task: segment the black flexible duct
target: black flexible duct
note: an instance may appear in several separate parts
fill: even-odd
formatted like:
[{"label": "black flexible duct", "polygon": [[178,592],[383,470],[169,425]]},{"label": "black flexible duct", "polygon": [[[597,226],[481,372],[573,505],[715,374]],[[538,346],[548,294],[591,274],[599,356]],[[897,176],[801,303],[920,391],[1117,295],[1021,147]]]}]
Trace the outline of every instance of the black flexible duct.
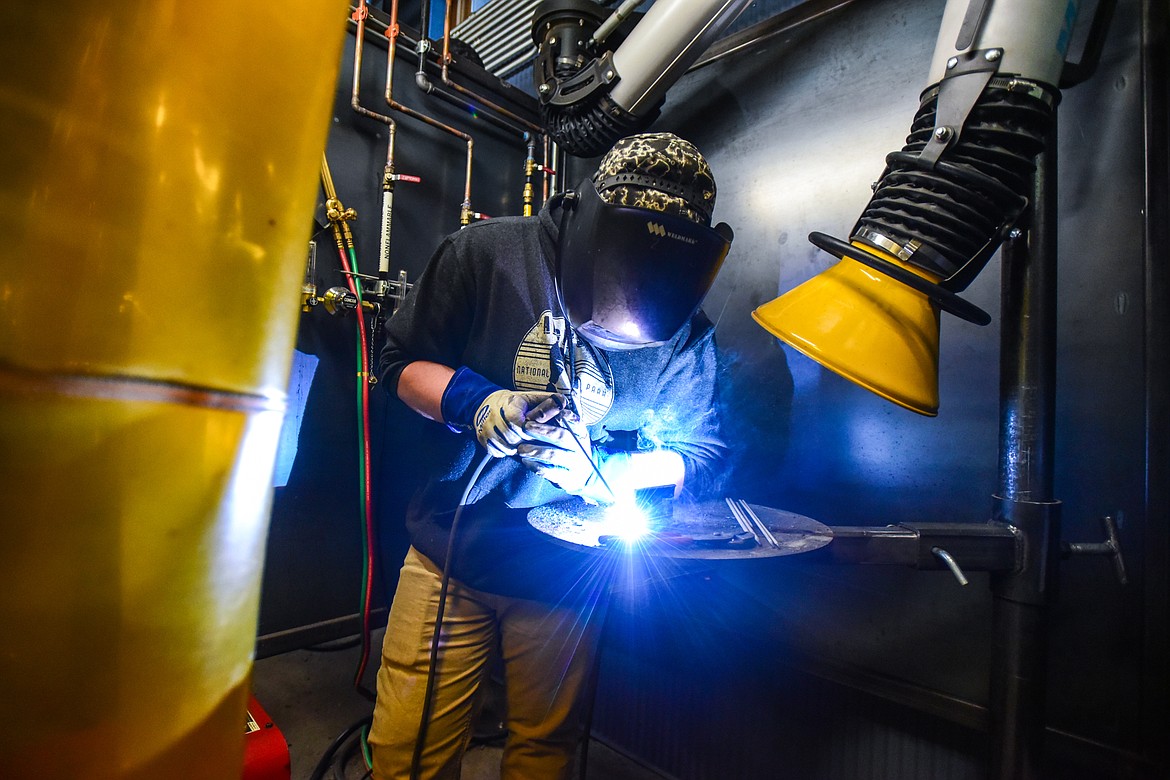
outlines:
[{"label": "black flexible duct", "polygon": [[337,753],[354,734],[360,732],[362,728],[372,722],[372,715],[365,717],[348,727],[339,735],[332,742],[320,758],[309,777],[309,780],[324,780],[325,774],[329,769]]},{"label": "black flexible duct", "polygon": [[919,157],[934,133],[939,90],[937,86],[925,92],[903,150],[887,156],[887,169],[875,187],[874,194],[854,229],[854,238],[863,241],[866,230],[876,232],[906,247],[913,239],[926,245],[930,251],[914,253],[907,261],[942,278],[941,286],[954,292],[964,289],[985,264],[1008,228],[1026,207],[1029,184],[1035,169],[1035,157],[1041,150],[1054,115],[1055,94],[1028,83],[1026,91],[1018,88],[1022,82],[996,78],[988,85],[972,109],[957,141],[934,164]]},{"label": "black flexible duct", "polygon": [[541,105],[542,122],[550,136],[568,153],[574,156],[588,158],[599,156],[605,152],[619,139],[638,131],[659,115],[657,109],[649,115],[640,117],[629,113],[609,99],[608,95],[599,93],[596,99],[584,104],[561,106],[546,104]]},{"label": "black flexible duct", "polygon": [[[593,51],[587,42],[610,14],[592,0],[544,0],[534,10],[533,39],[540,51],[534,63],[534,77],[540,93],[541,121],[549,136],[569,154],[579,157],[595,157],[607,151],[617,140],[646,126],[659,114],[657,108],[643,116],[635,116],[611,100],[603,73],[609,68],[594,58],[604,52]],[[624,41],[625,33],[642,15],[636,14],[606,40],[606,51]]]}]

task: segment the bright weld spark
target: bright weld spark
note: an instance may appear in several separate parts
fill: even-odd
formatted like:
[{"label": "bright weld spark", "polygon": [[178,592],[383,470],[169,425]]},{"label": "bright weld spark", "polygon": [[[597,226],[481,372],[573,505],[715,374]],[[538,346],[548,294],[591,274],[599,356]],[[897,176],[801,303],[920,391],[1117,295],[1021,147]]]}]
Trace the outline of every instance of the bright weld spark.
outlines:
[{"label": "bright weld spark", "polygon": [[646,513],[633,499],[629,498],[618,502],[606,508],[603,523],[603,534],[617,537],[627,544],[632,544],[650,532],[650,526],[649,519]]}]

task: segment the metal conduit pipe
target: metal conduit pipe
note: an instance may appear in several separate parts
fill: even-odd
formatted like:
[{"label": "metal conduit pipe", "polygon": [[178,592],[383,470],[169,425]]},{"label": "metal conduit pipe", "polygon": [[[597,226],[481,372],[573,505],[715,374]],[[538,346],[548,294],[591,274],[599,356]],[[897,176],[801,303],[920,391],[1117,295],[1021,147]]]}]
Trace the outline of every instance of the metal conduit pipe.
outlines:
[{"label": "metal conduit pipe", "polygon": [[359,25],[355,39],[351,96],[351,108],[358,114],[387,125],[388,135],[386,161],[383,174],[382,187],[383,192],[378,275],[378,288],[376,292],[379,296],[385,294],[389,276],[393,195],[395,178],[394,163],[394,151],[397,125],[393,118],[370,110],[360,104],[360,84],[364,43],[364,23],[368,12],[363,0],[352,16]]},{"label": "metal conduit pipe", "polygon": [[992,576],[993,610],[993,645],[990,681],[989,708],[992,751],[990,777],[1000,780],[1031,780],[1042,776],[1048,608],[1057,580],[1060,557],[1060,502],[1053,500],[1056,364],[1056,131],[1054,122],[1038,161],[1030,194],[1031,210],[1026,231],[1015,231],[1002,248],[1002,289],[1000,383],[1000,470],[993,519],[1018,530],[1026,540],[1024,560],[1018,570]]},{"label": "metal conduit pipe", "polygon": [[[390,22],[386,32],[388,42],[386,80],[384,98],[390,108],[464,140],[467,146],[467,151],[464,188],[464,197],[460,211],[460,225],[465,226],[470,223],[472,213],[471,206],[471,187],[474,141],[470,135],[447,125],[433,118],[397,102],[393,98],[393,70],[399,30],[398,23],[398,1],[392,1]],[[365,23],[368,12],[365,0],[361,0],[360,5],[361,14],[358,20],[357,44],[359,48],[364,37]]]},{"label": "metal conduit pipe", "polygon": [[[476,115],[493,121],[498,125],[517,134],[526,145],[532,135],[545,136],[544,129],[481,95],[459,85],[450,78],[449,65],[452,59],[450,54],[451,14],[451,2],[447,0],[445,5],[444,32],[440,73],[442,83],[479,104],[469,103],[436,87],[425,72],[426,53],[429,49],[430,41],[424,33],[415,49],[418,53],[418,69],[416,73],[416,85],[426,93],[438,96],[463,107]],[[397,34],[397,0],[394,0],[391,25],[388,34]],[[429,23],[429,10],[424,2],[424,14],[420,23],[425,32]],[[485,107],[499,116],[495,116],[491,113],[479,114],[479,107]]]},{"label": "metal conduit pipe", "polygon": [[544,175],[543,182],[543,201],[547,201],[550,195],[550,186],[557,181],[557,174],[558,166],[555,158],[550,158],[552,142],[549,136],[546,134],[542,136],[543,144]]},{"label": "metal conduit pipe", "polygon": [[[415,43],[415,50],[418,61],[415,77],[416,86],[426,94],[435,96],[461,108],[471,114],[480,117],[517,136],[522,139],[527,131],[521,126],[514,124],[504,115],[488,112],[480,114],[477,107],[466,99],[445,90],[436,85],[426,71],[427,57],[432,50],[432,42],[426,34],[422,34]],[[429,24],[429,11],[428,4],[423,2],[423,18],[421,23],[424,28]],[[543,132],[542,128],[537,127],[535,132]],[[495,105],[484,100],[485,105]],[[441,74],[444,66],[440,66]]]},{"label": "metal conduit pipe", "polygon": [[[421,49],[423,54],[415,75],[416,86],[425,93],[442,99],[477,117],[492,123],[502,130],[514,134],[522,139],[527,131],[502,117],[489,112],[479,113],[477,107],[459,96],[446,91],[432,81],[425,69],[428,65],[439,72],[440,66],[436,63],[427,63],[426,54],[432,51],[431,41],[425,37],[415,38],[406,30],[398,26],[393,37],[404,45],[417,52]],[[375,16],[367,14],[367,22],[366,29],[389,39],[391,35],[389,23],[382,29],[380,20]],[[356,23],[356,12],[357,6],[353,6],[355,12],[350,21]]]},{"label": "metal conduit pipe", "polygon": [[449,74],[449,66],[451,61],[450,46],[450,36],[451,0],[446,0],[445,6],[443,46],[441,60],[441,79],[443,84],[468,98],[473,99],[489,109],[526,129],[529,133],[544,134],[544,128],[530,122],[481,95],[476,94],[451,80]]}]

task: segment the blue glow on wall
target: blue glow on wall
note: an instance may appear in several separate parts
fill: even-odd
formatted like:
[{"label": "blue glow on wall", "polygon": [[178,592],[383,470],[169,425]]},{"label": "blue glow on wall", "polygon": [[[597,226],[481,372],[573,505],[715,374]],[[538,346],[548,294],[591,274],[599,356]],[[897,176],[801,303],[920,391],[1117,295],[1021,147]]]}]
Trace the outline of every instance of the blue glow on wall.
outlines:
[{"label": "blue glow on wall", "polygon": [[273,477],[273,487],[282,487],[287,484],[298,449],[299,435],[311,386],[319,361],[318,357],[295,350],[288,390],[288,401],[281,430]]}]

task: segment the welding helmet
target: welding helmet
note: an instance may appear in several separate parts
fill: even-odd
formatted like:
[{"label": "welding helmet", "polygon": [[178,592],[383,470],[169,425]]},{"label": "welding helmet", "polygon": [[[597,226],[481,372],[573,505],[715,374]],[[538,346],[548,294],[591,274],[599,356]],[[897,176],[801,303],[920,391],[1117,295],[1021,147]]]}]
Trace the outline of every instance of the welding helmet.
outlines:
[{"label": "welding helmet", "polygon": [[715,198],[715,184],[705,161],[690,143],[667,132],[622,138],[602,160],[596,173],[564,199],[555,275],[565,313],[578,333],[596,346],[606,349],[631,349],[658,345],[670,340],[698,309],[730,248],[732,230],[725,224],[708,227]]}]

